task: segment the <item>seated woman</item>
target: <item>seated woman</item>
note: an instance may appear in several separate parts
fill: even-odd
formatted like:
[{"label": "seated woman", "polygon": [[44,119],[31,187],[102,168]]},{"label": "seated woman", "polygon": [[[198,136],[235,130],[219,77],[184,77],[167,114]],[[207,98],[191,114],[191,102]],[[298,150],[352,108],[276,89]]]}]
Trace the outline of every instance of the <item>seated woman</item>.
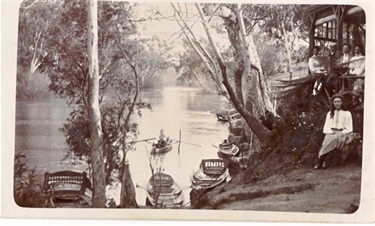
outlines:
[{"label": "seated woman", "polygon": [[345,144],[349,144],[354,139],[352,131],[353,131],[352,115],[349,111],[342,110],[343,98],[340,94],[335,94],[332,98],[332,105],[331,109],[327,114],[323,130],[325,137],[323,141],[322,146],[319,152],[319,160],[317,165],[315,165],[314,169],[327,168],[326,159],[327,153],[335,149],[342,149]]},{"label": "seated woman", "polygon": [[317,76],[317,81],[316,81],[314,86],[313,95],[315,95],[317,90],[318,91],[319,91],[321,87],[321,81],[322,77],[325,80],[329,72],[329,58],[324,56],[318,56],[320,49],[318,46],[314,46],[312,52],[313,55],[309,58],[308,63],[308,68],[312,75]]},{"label": "seated woman", "polygon": [[[354,48],[354,56],[350,59],[349,70],[349,74],[353,76],[364,76],[365,74],[365,58],[362,54],[361,51],[360,46],[356,45]],[[362,78],[359,78],[355,80],[353,86],[353,90],[363,90],[363,86],[364,82]]]}]

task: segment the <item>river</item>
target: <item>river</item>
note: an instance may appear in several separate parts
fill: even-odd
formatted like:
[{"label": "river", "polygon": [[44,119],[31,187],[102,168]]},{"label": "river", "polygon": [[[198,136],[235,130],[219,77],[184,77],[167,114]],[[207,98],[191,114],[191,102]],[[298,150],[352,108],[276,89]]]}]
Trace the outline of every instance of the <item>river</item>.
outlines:
[{"label": "river", "polygon": [[[138,123],[140,133],[137,140],[157,137],[162,128],[166,135],[173,139],[179,140],[179,131],[181,130],[182,142],[178,153],[178,143],[174,144],[172,150],[152,162],[163,169],[165,173],[170,174],[183,189],[185,199],[184,203],[189,206],[190,178],[192,172],[198,168],[202,158],[217,158],[217,151],[212,144],[216,145],[228,136],[228,125],[218,121],[214,113],[227,107],[225,99],[216,95],[205,95],[199,94],[198,90],[193,88],[173,87],[168,87],[161,90],[148,90],[140,92],[140,99],[151,104],[152,110],[142,110],[142,117],[132,117]],[[36,166],[37,172],[41,175],[48,171],[70,170],[81,171],[86,169],[86,165],[69,159],[62,161],[68,149],[64,136],[58,130],[68,117],[70,110],[63,100],[53,98],[39,101],[16,101],[16,134],[15,147],[16,153],[21,152],[26,154],[29,166]],[[146,193],[144,189],[151,175],[149,155],[148,154],[151,149],[151,144],[146,142],[140,142],[135,145],[136,151],[130,151],[127,155],[134,184],[139,185],[136,189],[136,200],[139,205],[145,205]],[[115,189],[108,192],[118,201],[118,193]]]}]

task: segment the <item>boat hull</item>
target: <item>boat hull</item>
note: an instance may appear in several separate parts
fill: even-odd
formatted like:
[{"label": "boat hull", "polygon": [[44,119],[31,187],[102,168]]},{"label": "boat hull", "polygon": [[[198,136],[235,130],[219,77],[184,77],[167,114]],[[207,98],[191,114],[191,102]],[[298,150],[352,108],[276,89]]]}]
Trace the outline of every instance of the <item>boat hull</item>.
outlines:
[{"label": "boat hull", "polygon": [[191,179],[192,189],[199,190],[206,190],[211,189],[225,182],[229,174],[227,168],[223,174],[215,175],[210,176],[205,174],[200,170],[196,171]]},{"label": "boat hull", "polygon": [[229,122],[229,118],[227,116],[220,114],[216,114],[218,121],[227,122]]},{"label": "boat hull", "polygon": [[218,153],[219,157],[224,158],[222,157],[226,158],[229,158],[235,156],[237,156],[239,152],[239,148],[235,145],[231,144],[233,145],[229,148],[223,148],[219,147]]},{"label": "boat hull", "polygon": [[71,171],[59,171],[54,173],[45,173],[45,177],[43,186],[43,190],[44,194],[48,199],[46,203],[51,207],[65,208],[80,207],[90,207],[92,204],[92,192],[91,181],[87,177],[86,171],[82,173]]},{"label": "boat hull", "polygon": [[192,189],[190,193],[190,202],[194,207],[204,195],[209,191],[227,181],[227,179],[229,176],[229,171],[225,161],[221,159],[203,159],[200,165],[199,169],[194,172],[191,178],[191,185]]},{"label": "boat hull", "polygon": [[161,148],[157,148],[154,144],[152,149],[151,151],[151,154],[163,154],[168,152],[172,150],[172,141],[168,141],[166,146]]},{"label": "boat hull", "polygon": [[157,173],[151,177],[147,186],[147,192],[146,205],[156,208],[177,208],[182,207],[184,198],[181,187],[167,174],[161,173]]}]

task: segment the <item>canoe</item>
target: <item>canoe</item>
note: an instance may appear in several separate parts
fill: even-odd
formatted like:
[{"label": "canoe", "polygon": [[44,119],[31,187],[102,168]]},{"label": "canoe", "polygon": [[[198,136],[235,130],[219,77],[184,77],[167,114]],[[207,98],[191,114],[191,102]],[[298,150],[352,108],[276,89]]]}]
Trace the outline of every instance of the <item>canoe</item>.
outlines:
[{"label": "canoe", "polygon": [[166,153],[172,150],[172,140],[168,139],[167,139],[165,144],[163,146],[159,146],[159,142],[155,144],[155,142],[152,146],[151,154],[161,154]]},{"label": "canoe", "polygon": [[62,171],[57,172],[53,173],[46,172],[44,181],[43,186],[43,193],[47,198],[46,203],[51,207],[90,207],[92,203],[92,191],[91,182],[88,178],[86,172]]},{"label": "canoe", "polygon": [[156,208],[177,208],[182,207],[184,199],[181,187],[176,183],[170,175],[164,173],[158,172],[151,176],[148,183],[147,188],[147,192],[146,205]]},{"label": "canoe", "polygon": [[223,183],[229,176],[229,171],[224,160],[220,159],[203,159],[200,164],[200,166],[198,170],[194,172],[191,178],[192,189],[199,190],[208,190],[213,188]]}]

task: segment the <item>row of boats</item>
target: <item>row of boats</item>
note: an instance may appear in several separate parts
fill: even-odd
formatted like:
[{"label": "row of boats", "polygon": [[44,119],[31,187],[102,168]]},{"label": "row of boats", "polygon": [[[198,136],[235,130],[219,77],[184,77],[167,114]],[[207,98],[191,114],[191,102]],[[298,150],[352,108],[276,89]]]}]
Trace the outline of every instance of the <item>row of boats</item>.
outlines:
[{"label": "row of boats", "polygon": [[[85,172],[81,173],[70,171],[61,171],[51,174],[46,172],[44,183],[45,190],[44,191],[48,198],[49,207],[87,207],[91,206],[92,192],[91,184]],[[191,188],[190,199],[193,204],[202,193],[206,192],[223,183],[229,180],[230,177],[227,165],[229,158],[238,154],[240,149],[235,145],[229,143],[225,139],[224,142],[218,145],[218,155],[222,158],[202,159],[199,167],[191,176]],[[156,172],[150,178],[146,187],[147,196],[146,201],[146,206],[157,208],[178,208],[183,206],[184,198],[182,189],[169,174],[162,172]],[[150,154],[164,154],[172,150],[173,140],[168,138],[162,142],[154,143]]]},{"label": "row of boats", "polygon": [[[232,156],[236,156],[239,152],[239,148],[235,145],[230,143],[226,140],[218,146],[218,156],[221,158],[213,159],[203,159],[200,164],[198,170],[194,171],[190,178],[191,184],[190,200],[193,205],[199,199],[201,195],[219,185],[229,180],[230,177],[229,170],[227,166],[228,161]],[[184,199],[182,189],[173,179],[170,175],[162,172],[158,172],[151,176],[147,186],[147,192],[146,205],[158,208],[178,208],[183,206]],[[165,154],[171,150],[173,142],[167,139],[165,142],[165,146],[160,146],[156,144],[153,144],[152,154]]]}]

